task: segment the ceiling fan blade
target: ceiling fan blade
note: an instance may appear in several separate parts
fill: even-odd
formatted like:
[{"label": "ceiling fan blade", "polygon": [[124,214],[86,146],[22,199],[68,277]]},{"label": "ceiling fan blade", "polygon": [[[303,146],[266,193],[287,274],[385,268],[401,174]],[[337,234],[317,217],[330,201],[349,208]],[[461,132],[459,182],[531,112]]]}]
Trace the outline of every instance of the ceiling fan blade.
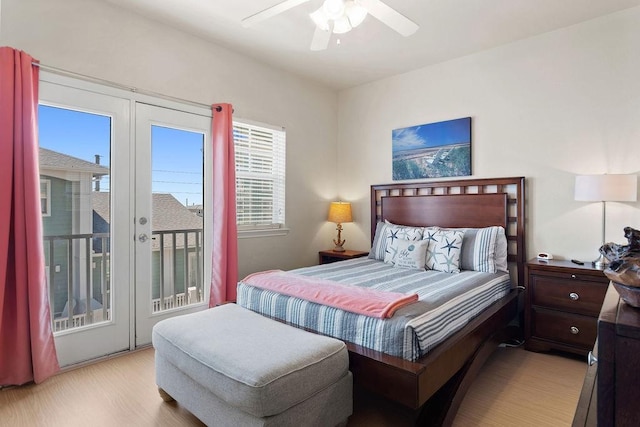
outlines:
[{"label": "ceiling fan blade", "polygon": [[316,27],[310,48],[312,51],[316,51],[325,50],[328,46],[330,39],[331,35],[331,31],[326,29],[326,31]]},{"label": "ceiling fan blade", "polygon": [[359,0],[358,2],[367,9],[368,13],[400,34],[406,37],[414,33],[418,30],[419,26],[414,22],[379,0]]},{"label": "ceiling fan blade", "polygon": [[307,2],[311,0],[286,0],[282,2],[259,12],[248,17],[243,19],[241,23],[244,27],[248,27],[262,21],[272,17],[288,10],[294,7]]}]

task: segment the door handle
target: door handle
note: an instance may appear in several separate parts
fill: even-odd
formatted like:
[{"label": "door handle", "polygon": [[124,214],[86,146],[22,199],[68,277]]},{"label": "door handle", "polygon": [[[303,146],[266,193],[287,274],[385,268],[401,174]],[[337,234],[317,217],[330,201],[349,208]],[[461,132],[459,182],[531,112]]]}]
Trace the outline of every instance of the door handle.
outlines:
[{"label": "door handle", "polygon": [[148,236],[145,234],[143,233],[139,235],[138,240],[142,243],[144,243],[148,240]]}]

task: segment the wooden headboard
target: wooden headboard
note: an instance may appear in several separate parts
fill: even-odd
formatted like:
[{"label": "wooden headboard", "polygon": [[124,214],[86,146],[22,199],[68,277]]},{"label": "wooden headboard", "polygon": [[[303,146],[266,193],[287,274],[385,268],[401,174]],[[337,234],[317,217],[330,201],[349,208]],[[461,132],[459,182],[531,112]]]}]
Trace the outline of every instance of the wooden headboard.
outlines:
[{"label": "wooden headboard", "polygon": [[512,177],[510,178],[495,178],[437,181],[379,185],[371,185],[371,237],[373,241],[377,222],[386,220],[398,224],[417,226],[465,227],[477,228],[497,225],[505,228],[508,245],[508,261],[516,264],[518,285],[524,285],[526,255],[525,226],[525,177]]}]

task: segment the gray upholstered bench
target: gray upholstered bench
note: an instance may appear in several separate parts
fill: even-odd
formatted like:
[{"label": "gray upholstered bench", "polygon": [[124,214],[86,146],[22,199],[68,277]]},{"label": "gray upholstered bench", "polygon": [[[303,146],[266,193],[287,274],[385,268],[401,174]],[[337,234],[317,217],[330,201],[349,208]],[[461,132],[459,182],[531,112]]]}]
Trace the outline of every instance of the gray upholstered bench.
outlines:
[{"label": "gray upholstered bench", "polygon": [[352,378],[348,368],[348,354],[344,343],[335,339],[307,332],[267,318],[233,304],[227,304],[211,309],[162,321],[154,326],[152,338],[155,349],[156,381],[162,397],[168,401],[174,399],[209,426],[332,426],[344,423],[352,412]]}]

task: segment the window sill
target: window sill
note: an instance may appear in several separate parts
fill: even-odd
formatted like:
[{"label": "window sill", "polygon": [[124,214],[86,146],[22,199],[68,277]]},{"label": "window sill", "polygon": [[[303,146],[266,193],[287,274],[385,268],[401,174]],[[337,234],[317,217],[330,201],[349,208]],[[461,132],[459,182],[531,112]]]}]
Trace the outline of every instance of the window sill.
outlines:
[{"label": "window sill", "polygon": [[291,229],[285,228],[276,228],[274,229],[269,229],[247,230],[238,230],[238,239],[263,237],[282,236],[287,235]]}]

